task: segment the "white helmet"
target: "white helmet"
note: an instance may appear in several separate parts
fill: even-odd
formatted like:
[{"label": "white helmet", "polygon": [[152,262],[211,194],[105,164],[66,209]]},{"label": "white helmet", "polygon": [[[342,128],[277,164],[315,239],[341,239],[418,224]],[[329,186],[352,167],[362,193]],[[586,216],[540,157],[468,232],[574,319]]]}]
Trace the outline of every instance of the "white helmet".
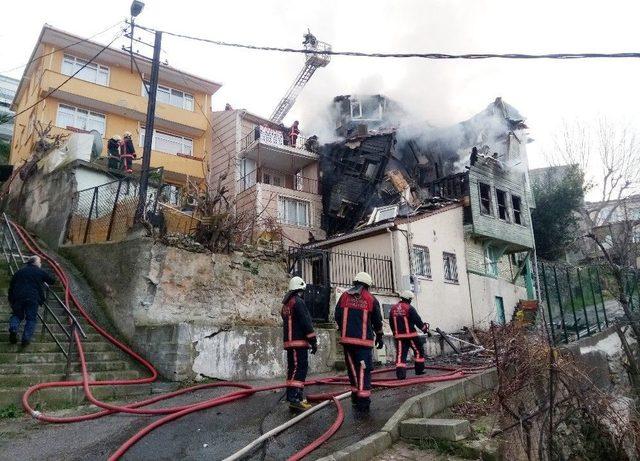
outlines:
[{"label": "white helmet", "polygon": [[414,294],[412,291],[408,290],[405,290],[400,293],[400,298],[408,301],[412,301],[414,298]]},{"label": "white helmet", "polygon": [[361,272],[357,273],[354,279],[354,282],[359,282],[363,284],[368,286],[372,286],[372,279],[370,275],[368,273],[364,272]]},{"label": "white helmet", "polygon": [[289,284],[289,291],[294,291],[303,290],[306,288],[306,284],[304,280],[300,277],[299,276],[295,276],[290,279]]}]

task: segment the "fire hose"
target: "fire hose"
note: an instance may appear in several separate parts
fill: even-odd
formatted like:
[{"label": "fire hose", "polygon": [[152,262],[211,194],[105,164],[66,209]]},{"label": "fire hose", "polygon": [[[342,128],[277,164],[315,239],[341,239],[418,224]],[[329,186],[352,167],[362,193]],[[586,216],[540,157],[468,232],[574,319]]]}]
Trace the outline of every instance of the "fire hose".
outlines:
[{"label": "fire hose", "polygon": [[[40,248],[32,237],[20,226],[10,221],[11,225],[30,252],[38,255],[49,264],[63,285],[65,292],[65,302],[69,307],[73,304],[84,319],[99,333],[112,344],[149,370],[152,376],[137,379],[94,381],[90,379],[82,342],[77,329],[72,329],[74,342],[77,348],[81,369],[82,381],[63,381],[42,383],[29,387],[23,396],[22,401],[25,411],[40,421],[55,423],[69,423],[92,420],[115,413],[124,413],[140,415],[160,415],[161,417],[139,431],[126,441],[109,457],[109,461],[117,460],[142,438],[158,427],[192,413],[237,401],[260,392],[286,388],[285,383],[259,387],[254,387],[243,383],[223,382],[201,384],[125,405],[114,405],[103,402],[95,398],[91,390],[92,386],[148,384],[156,380],[159,375],[152,364],[112,336],[94,321],[71,290],[69,279],[60,265]],[[29,402],[30,396],[43,389],[56,387],[82,387],[87,400],[102,410],[90,414],[67,417],[54,417],[45,415],[34,409]],[[335,393],[313,394],[308,396],[308,400],[322,402],[287,422],[266,433],[227,459],[232,460],[242,457],[269,438],[283,431],[332,403],[337,407],[337,417],[328,430],[310,444],[290,457],[289,460],[300,460],[329,439],[340,427],[344,419],[344,413],[339,401],[351,393],[346,393]],[[393,388],[462,378],[467,374],[478,372],[488,367],[465,368],[441,366],[427,366],[427,368],[446,372],[439,375],[432,375],[399,381],[395,380],[372,380],[372,387]],[[151,409],[143,408],[155,403],[185,394],[216,387],[227,387],[240,389],[224,395],[188,405]],[[343,375],[307,381],[307,385],[328,385],[349,386],[349,381]],[[372,371],[372,375],[392,371],[392,367]]]}]

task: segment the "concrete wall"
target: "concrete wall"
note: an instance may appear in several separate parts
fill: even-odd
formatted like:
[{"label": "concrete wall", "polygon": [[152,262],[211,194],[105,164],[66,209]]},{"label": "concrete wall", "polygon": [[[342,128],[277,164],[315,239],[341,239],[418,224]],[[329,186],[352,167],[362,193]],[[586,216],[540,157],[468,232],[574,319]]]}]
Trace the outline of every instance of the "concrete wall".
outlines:
[{"label": "concrete wall", "polygon": [[[240,253],[229,255],[190,252],[156,243],[148,238],[119,242],[65,247],[65,252],[73,259],[103,298],[114,323],[126,338],[169,379],[182,380],[199,374],[223,379],[241,379],[269,377],[281,371],[282,346],[280,310],[282,297],[286,290],[288,278],[284,262]],[[317,357],[317,369],[326,371],[332,362],[332,351],[328,348]],[[330,343],[329,336],[323,342]]]}]

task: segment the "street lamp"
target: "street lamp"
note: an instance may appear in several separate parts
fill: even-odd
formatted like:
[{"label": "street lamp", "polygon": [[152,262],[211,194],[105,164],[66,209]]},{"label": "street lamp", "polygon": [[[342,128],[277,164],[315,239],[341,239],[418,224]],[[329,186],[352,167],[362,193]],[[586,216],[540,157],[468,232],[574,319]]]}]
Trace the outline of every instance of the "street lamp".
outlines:
[{"label": "street lamp", "polygon": [[133,0],[130,9],[131,16],[135,18],[136,17],[141,13],[144,8],[145,5],[143,1],[137,0]]}]

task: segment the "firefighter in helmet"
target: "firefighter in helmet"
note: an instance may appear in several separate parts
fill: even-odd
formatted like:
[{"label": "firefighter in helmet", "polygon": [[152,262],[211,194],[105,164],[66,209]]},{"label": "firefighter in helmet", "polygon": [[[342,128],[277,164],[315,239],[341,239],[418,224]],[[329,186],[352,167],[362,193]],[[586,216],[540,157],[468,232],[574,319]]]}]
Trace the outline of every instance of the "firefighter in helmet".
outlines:
[{"label": "firefighter in helmet", "polygon": [[122,169],[127,173],[132,173],[132,161],[136,158],[136,154],[134,146],[132,139],[132,134],[129,132],[125,132],[123,136],[123,140],[121,144],[121,154],[120,156],[122,164]]},{"label": "firefighter in helmet", "polygon": [[372,284],[371,276],[365,272],[359,272],[354,278],[353,286],[342,294],[335,309],[335,319],[339,330],[340,342],[343,346],[346,366],[351,386],[351,392],[352,405],[361,412],[368,412],[370,404],[371,384],[371,373],[373,365],[372,349],[374,345],[380,350],[383,346],[382,317],[379,302],[369,291]]},{"label": "firefighter in helmet", "polygon": [[401,301],[391,307],[389,318],[389,322],[394,337],[396,350],[396,377],[401,380],[406,378],[407,357],[409,349],[413,350],[415,365],[415,374],[418,375],[424,374],[425,362],[424,348],[421,340],[418,336],[416,328],[429,335],[430,335],[428,323],[423,322],[417,311],[411,304],[414,297],[413,291],[405,290],[400,295]]},{"label": "firefighter in helmet", "polygon": [[283,321],[283,341],[287,356],[287,383],[286,397],[291,409],[295,411],[303,411],[312,407],[303,396],[303,391],[308,368],[308,353],[310,347],[312,355],[317,352],[317,338],[313,328],[311,316],[302,297],[306,284],[302,278],[297,276],[290,279],[288,290],[284,298],[281,313]]}]

